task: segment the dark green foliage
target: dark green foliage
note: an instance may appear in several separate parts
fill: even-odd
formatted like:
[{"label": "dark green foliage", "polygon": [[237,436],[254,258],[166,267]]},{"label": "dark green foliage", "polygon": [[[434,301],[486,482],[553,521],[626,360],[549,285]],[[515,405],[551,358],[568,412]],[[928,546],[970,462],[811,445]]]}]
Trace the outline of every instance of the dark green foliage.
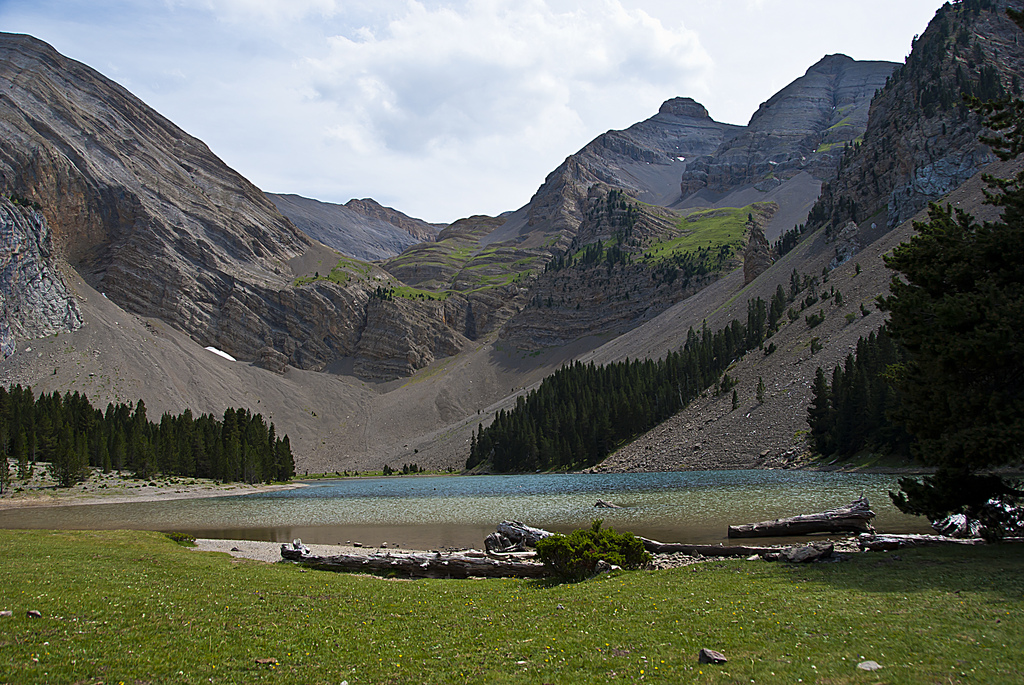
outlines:
[{"label": "dark green foliage", "polygon": [[773,245],[773,250],[780,258],[788,253],[798,244],[805,231],[805,224],[801,224],[783,233],[777,241]]},{"label": "dark green foliage", "polygon": [[[816,286],[817,277],[802,277],[794,270],[791,279],[791,297],[780,284],[770,305],[759,298],[748,301],[747,326],[735,320],[712,335],[705,325],[700,334],[690,329],[683,347],[659,360],[630,360],[601,367],[577,362],[559,369],[525,397],[520,396],[512,411],[500,410],[489,427],[479,425],[472,437],[466,469],[485,465],[497,472],[517,472],[582,468],[601,462],[611,452],[680,411],[701,392],[713,386],[718,393],[730,392],[736,383],[724,372],[732,362],[749,351],[760,348],[766,337],[773,334],[789,301],[806,288]],[[778,348],[771,342],[764,354],[773,353]]]},{"label": "dark green foliage", "polygon": [[859,340],[855,354],[848,355],[844,364],[833,368],[830,384],[824,371],[819,367],[814,381],[812,403],[808,410],[811,447],[820,455],[848,457],[866,448],[887,453],[908,455],[910,438],[900,425],[890,420],[889,415],[898,407],[899,395],[887,380],[887,374],[905,360],[905,352],[882,330]]},{"label": "dark green foliage", "polygon": [[805,316],[805,322],[809,328],[813,328],[821,324],[825,320],[825,315],[823,310],[819,309],[818,313]]},{"label": "dark green foliage", "polygon": [[1008,191],[1016,196],[1006,199],[1003,222],[979,225],[966,213],[933,205],[928,223],[915,225],[920,234],[897,248],[885,263],[903,276],[891,279],[891,296],[879,298],[880,306],[889,313],[889,332],[910,353],[897,382],[904,398],[897,416],[917,439],[916,455],[934,466],[982,469],[1024,459],[1024,334],[1021,327],[1024,316],[1024,214],[1015,203],[1024,203],[1024,192],[1019,187]]},{"label": "dark green foliage", "polygon": [[594,575],[597,563],[602,560],[610,564],[632,569],[643,567],[652,559],[640,539],[630,533],[618,533],[613,529],[601,527],[602,521],[598,519],[593,521],[591,529],[578,529],[567,535],[556,534],[538,541],[536,548],[539,559],[559,577],[568,582],[581,581]]},{"label": "dark green foliage", "polygon": [[718,383],[722,373],[733,360],[748,350],[746,326],[734,320],[731,325],[713,334],[705,327],[699,335],[691,329],[683,348],[659,360],[630,360],[601,367],[577,362],[559,369],[527,396],[518,398],[516,406],[510,411],[500,410],[491,425],[478,431],[473,437],[467,469],[489,461],[493,471],[504,472],[581,468],[598,463],[615,449],[675,414],[702,391]]},{"label": "dark green foliage", "polygon": [[157,474],[211,478],[223,481],[268,482],[291,479],[295,472],[288,437],[277,440],[273,425],[268,428],[261,415],[242,409],[227,409],[221,422],[209,414],[194,418],[189,410],[175,417],[165,413],[158,424],[148,421],[145,403],[108,405],[105,412],[93,408],[86,397],[78,393],[34,395],[30,388],[17,385],[7,389],[0,386],[0,438],[7,436],[0,448],[18,460],[18,477],[23,480],[31,476],[31,464],[37,461],[48,462],[51,473],[60,486],[68,487],[81,480],[89,466],[110,470],[127,470],[142,478],[150,478]]},{"label": "dark green foliage", "polygon": [[166,533],[166,536],[173,541],[183,546],[194,547],[195,545],[196,537],[189,534],[178,532]]}]

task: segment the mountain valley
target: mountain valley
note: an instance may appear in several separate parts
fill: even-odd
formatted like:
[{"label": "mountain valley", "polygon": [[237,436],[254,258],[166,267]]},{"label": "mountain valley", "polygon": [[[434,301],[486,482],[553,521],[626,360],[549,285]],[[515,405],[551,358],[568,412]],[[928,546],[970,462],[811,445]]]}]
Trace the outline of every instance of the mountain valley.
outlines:
[{"label": "mountain valley", "polygon": [[[890,283],[882,255],[910,236],[927,203],[941,198],[985,217],[983,170],[1007,177],[1020,165],[998,162],[977,139],[982,126],[958,98],[961,91],[988,97],[1019,93],[1024,49],[1003,10],[1022,3],[969,1],[942,7],[903,65],[828,55],[759,107],[746,127],[717,123],[690,97],[672,97],[649,120],[599,136],[549,174],[527,205],[497,217],[471,216],[442,227],[365,199],[338,205],[260,191],[210,151],[115,83],[30,37],[0,33],[0,163],[0,222],[3,238],[0,383],[85,393],[95,405],[144,399],[152,418],[166,412],[222,413],[229,405],[260,413],[291,438],[298,474],[369,471],[410,463],[438,471],[463,468],[473,432],[564,364],[661,357],[680,346],[690,328],[716,330],[747,316],[747,300],[770,297],[794,277],[812,280],[817,303],[799,311],[771,338],[774,352],[749,352],[730,369],[741,402],[735,410],[727,393],[706,392],[680,413],[593,468],[600,471],[780,467],[801,463],[814,371],[837,364],[884,321],[874,302]],[[800,240],[784,251],[781,238],[795,231]],[[804,316],[821,310],[824,320],[812,327]],[[768,387],[762,402],[754,397],[758,379]]]}]

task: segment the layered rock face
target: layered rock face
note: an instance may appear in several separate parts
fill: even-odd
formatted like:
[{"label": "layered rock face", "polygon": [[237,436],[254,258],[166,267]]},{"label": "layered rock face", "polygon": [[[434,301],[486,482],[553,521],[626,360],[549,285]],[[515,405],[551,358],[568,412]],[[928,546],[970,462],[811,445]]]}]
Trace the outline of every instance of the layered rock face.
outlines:
[{"label": "layered rock face", "polygon": [[1006,15],[1007,7],[1024,11],[1024,2],[967,0],[940,8],[924,33],[916,40],[905,65],[897,69],[872,104],[863,143],[844,157],[836,178],[823,188],[822,196],[808,220],[814,228],[827,224],[834,233],[851,221],[862,222],[882,212],[877,222],[892,228],[914,216],[922,207],[959,186],[995,158],[977,138],[982,131],[981,121],[962,103],[962,94],[974,95],[984,100],[1021,94],[1024,65],[1024,34]]},{"label": "layered rock face", "polygon": [[664,103],[656,115],[627,129],[604,133],[572,156],[550,174],[528,205],[528,218],[522,232],[574,234],[583,218],[583,212],[589,188],[599,182],[624,189],[642,201],[666,205],[678,198],[678,179],[689,159],[712,152],[738,132],[740,127],[713,121],[703,106],[689,98],[675,98]]},{"label": "layered rock face", "polygon": [[14,205],[8,198],[0,197],[0,354],[4,359],[14,352],[17,339],[31,339],[78,329],[82,324],[82,316],[74,298],[69,291],[55,264],[50,231],[42,214],[32,208]]},{"label": "layered rock face", "polygon": [[283,215],[308,236],[353,258],[371,261],[385,259],[396,256],[417,243],[434,241],[441,227],[410,217],[396,210],[381,205],[370,199],[352,200],[343,205],[327,203],[295,195],[268,194],[269,198]]},{"label": "layered rock face", "polygon": [[[578,251],[573,263],[552,262],[530,290],[529,304],[502,328],[500,336],[520,350],[535,350],[565,344],[586,335],[618,334],[635,327],[663,312],[672,305],[696,293],[739,264],[748,235],[739,236],[735,245],[714,246],[715,255],[722,246],[726,257],[719,262],[673,258],[694,255],[700,248],[679,249],[661,258],[648,258],[655,246],[669,244],[690,232],[688,219],[670,211],[637,203],[620,191],[603,184],[594,184],[588,193],[583,220],[568,252]],[[777,209],[773,203],[760,203],[752,207],[753,231],[768,246],[759,227],[767,224]],[[606,242],[614,245],[594,259],[579,256],[578,247],[592,250]]]},{"label": "layered rock face", "polygon": [[[287,328],[263,315],[264,305],[247,307],[262,323],[249,322],[240,328],[235,317],[242,303],[262,302],[289,285],[292,275],[282,262],[307,250],[311,242],[279,214],[262,192],[224,164],[203,143],[186,134],[115,83],[30,36],[0,35],[0,79],[6,85],[0,101],[0,187],[39,204],[52,230],[54,244],[89,283],[126,308],[141,315],[161,318],[182,328],[203,345],[214,344],[241,358],[251,358],[266,344],[280,349],[289,336],[302,344]],[[251,333],[270,328],[274,333],[255,340]]]},{"label": "layered rock face", "polygon": [[796,80],[759,107],[744,130],[709,155],[693,161],[682,176],[681,192],[684,197],[705,189],[713,193],[725,192],[747,184],[788,179],[805,170],[821,180],[833,175],[845,143],[851,143],[863,134],[867,124],[869,104],[876,90],[881,89],[897,64],[888,62],[856,61],[844,55],[829,55],[810,68],[803,77]]}]

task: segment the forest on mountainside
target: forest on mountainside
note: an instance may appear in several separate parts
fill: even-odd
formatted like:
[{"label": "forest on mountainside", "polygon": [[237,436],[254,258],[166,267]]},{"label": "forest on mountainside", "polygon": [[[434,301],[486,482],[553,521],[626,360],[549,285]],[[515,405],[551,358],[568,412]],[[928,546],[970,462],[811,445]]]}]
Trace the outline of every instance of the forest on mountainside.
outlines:
[{"label": "forest on mountainside", "polygon": [[[736,393],[727,369],[739,358],[756,350],[768,356],[777,349],[769,339],[781,326],[798,321],[801,312],[828,298],[842,299],[842,294],[833,287],[819,292],[819,276],[801,276],[794,270],[790,277],[789,290],[778,284],[775,295],[767,302],[759,297],[748,302],[746,323],[737,320],[713,333],[705,325],[699,333],[691,327],[682,346],[659,360],[631,360],[599,366],[577,362],[559,369],[508,411],[501,410],[489,426],[480,425],[473,435],[466,469],[481,467],[498,472],[515,472],[577,469],[595,465],[615,450],[674,415],[711,386],[718,393]],[[813,328],[824,316],[814,312],[803,317],[806,326]]]},{"label": "forest on mountainside", "polygon": [[[86,396],[79,393],[44,393],[36,397],[31,388],[16,385],[8,389],[0,386],[0,453],[4,455],[3,466],[8,468],[8,457],[16,462],[17,479],[28,479],[39,461],[44,463],[59,486],[68,487],[83,479],[89,466],[105,471],[126,471],[141,479],[153,478],[156,474],[208,478],[225,482],[240,481],[251,483],[289,480],[294,474],[294,464],[288,436],[278,438],[273,424],[268,427],[264,418],[245,409],[227,409],[221,420],[207,413],[195,418],[189,409],[176,416],[165,413],[157,424],[147,420],[145,402],[108,404],[105,412],[92,406]],[[0,476],[10,481],[11,474],[5,467]]]}]

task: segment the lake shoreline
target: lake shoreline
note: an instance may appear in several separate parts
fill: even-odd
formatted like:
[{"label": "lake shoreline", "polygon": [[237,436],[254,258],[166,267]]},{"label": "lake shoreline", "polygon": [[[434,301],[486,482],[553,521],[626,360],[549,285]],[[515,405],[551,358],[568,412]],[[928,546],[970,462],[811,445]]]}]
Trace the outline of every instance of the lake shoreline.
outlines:
[{"label": "lake shoreline", "polygon": [[[83,482],[69,488],[58,488],[45,473],[35,476],[27,483],[12,484],[0,498],[0,511],[12,509],[59,507],[75,505],[116,504],[139,502],[156,502],[221,497],[288,490],[307,487],[308,483],[298,482],[267,484],[221,483],[207,479],[174,477],[149,480],[141,480],[114,473],[106,474],[97,471]],[[36,471],[44,472],[46,467],[36,464]]]}]

